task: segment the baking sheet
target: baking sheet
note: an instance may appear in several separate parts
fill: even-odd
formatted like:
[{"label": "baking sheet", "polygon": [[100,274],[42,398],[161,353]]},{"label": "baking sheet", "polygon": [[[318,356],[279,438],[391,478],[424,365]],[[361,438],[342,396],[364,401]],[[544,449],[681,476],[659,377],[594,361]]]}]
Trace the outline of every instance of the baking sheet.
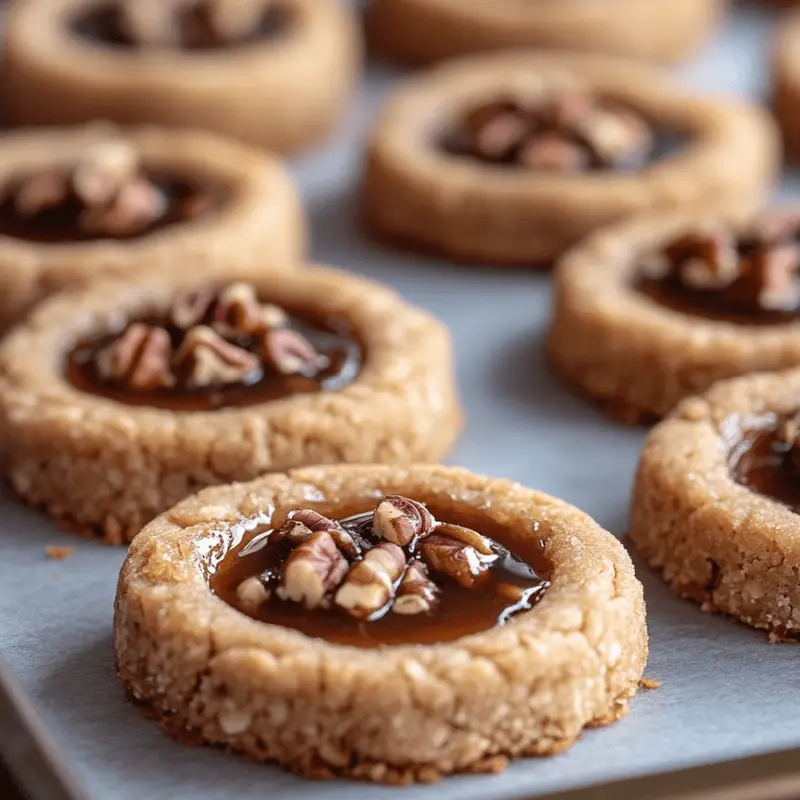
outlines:
[{"label": "baking sheet", "polygon": [[[436,786],[397,790],[344,782],[324,784],[303,781],[272,767],[257,766],[213,750],[194,750],[171,742],[124,699],[113,672],[111,623],[116,577],[125,552],[59,535],[42,517],[0,499],[0,652],[21,682],[94,799],[173,798],[260,800],[266,796],[301,798],[509,798],[543,796],[552,791],[800,745],[800,649],[766,644],[765,636],[674,598],[642,564],[637,565],[647,593],[652,652],[647,674],[664,682],[661,689],[639,695],[627,720],[609,728],[589,732],[570,752],[550,759],[519,761],[500,776],[452,778]],[[548,316],[549,289],[547,276],[492,269],[463,268],[391,251],[361,238],[356,223],[356,189],[363,141],[380,97],[398,74],[373,68],[346,126],[325,149],[294,163],[311,215],[314,257],[389,282],[411,301],[426,307],[450,324],[457,346],[458,372],[469,423],[450,461],[484,473],[512,478],[575,503],[612,531],[624,532],[632,474],[645,432],[609,424],[594,408],[574,396],[546,370],[542,343]],[[759,95],[764,85],[772,15],[740,9],[701,57],[678,72],[680,81],[702,90]],[[45,558],[44,547],[49,544],[75,544],[75,553],[64,563]],[[800,176],[786,176],[782,197],[800,199]]]}]

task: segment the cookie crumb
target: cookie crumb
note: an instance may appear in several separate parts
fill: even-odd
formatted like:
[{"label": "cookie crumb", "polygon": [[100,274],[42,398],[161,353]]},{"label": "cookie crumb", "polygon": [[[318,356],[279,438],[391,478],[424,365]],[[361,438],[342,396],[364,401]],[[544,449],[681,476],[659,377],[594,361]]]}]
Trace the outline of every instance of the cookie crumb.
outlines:
[{"label": "cookie crumb", "polygon": [[639,688],[648,691],[660,688],[662,686],[662,682],[658,680],[643,677],[639,680],[638,684]]},{"label": "cookie crumb", "polygon": [[51,545],[44,548],[46,556],[51,559],[58,560],[65,560],[71,556],[75,548],[72,546],[55,546]]}]

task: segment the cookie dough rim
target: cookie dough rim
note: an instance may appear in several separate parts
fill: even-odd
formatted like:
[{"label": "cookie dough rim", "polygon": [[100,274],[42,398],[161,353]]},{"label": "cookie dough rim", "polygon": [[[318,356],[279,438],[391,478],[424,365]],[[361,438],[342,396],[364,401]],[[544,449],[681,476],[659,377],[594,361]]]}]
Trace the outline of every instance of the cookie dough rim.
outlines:
[{"label": "cookie dough rim", "polygon": [[[105,419],[110,425],[122,415],[140,425],[151,421],[154,425],[178,418],[189,428],[200,429],[236,418],[283,414],[291,409],[326,417],[328,402],[334,396],[370,409],[387,393],[380,386],[391,379],[398,358],[432,368],[442,346],[420,351],[405,344],[398,350],[397,335],[421,329],[439,345],[450,340],[443,325],[418,307],[409,305],[390,288],[335,268],[314,265],[275,276],[256,267],[237,266],[166,275],[151,269],[134,280],[114,278],[46,300],[0,344],[0,360],[5,365],[0,381],[0,405],[8,410],[16,404],[27,405],[26,396],[45,395],[48,408],[68,408],[86,411],[94,421]],[[300,394],[265,402],[206,411],[183,411],[122,403],[77,389],[66,380],[63,368],[65,356],[77,342],[115,326],[121,315],[134,319],[167,310],[173,293],[236,280],[253,282],[262,299],[292,308],[343,318],[364,349],[362,368],[353,381],[337,391]],[[373,393],[368,403],[362,395],[365,389]]]},{"label": "cookie dough rim", "polygon": [[[541,749],[531,748],[511,755],[554,753],[571,744],[584,726],[609,723],[623,715],[640,679],[647,656],[647,638],[642,591],[624,547],[587,515],[564,502],[503,479],[487,479],[458,468],[419,465],[408,467],[350,465],[292,470],[283,475],[269,475],[247,484],[207,489],[152,521],[134,541],[121,572],[115,609],[115,643],[119,677],[136,699],[148,703],[159,717],[158,700],[148,689],[147,669],[135,652],[158,646],[160,631],[126,627],[133,594],[138,605],[142,593],[169,593],[173,609],[179,602],[200,603],[208,610],[204,622],[212,643],[210,658],[233,652],[247,659],[247,651],[279,653],[281,658],[318,659],[342,668],[348,674],[373,675],[377,664],[385,674],[402,674],[412,680],[419,677],[420,661],[429,669],[439,657],[440,678],[453,675],[451,656],[465,649],[476,662],[488,660],[496,669],[487,671],[498,697],[511,702],[517,681],[503,687],[507,673],[494,657],[519,645],[519,638],[536,637],[535,652],[549,654],[543,673],[553,672],[553,644],[576,633],[588,646],[594,662],[574,680],[574,691],[581,692],[581,683],[604,676],[606,701],[602,708],[581,708],[581,726],[564,739],[550,739],[540,732],[537,738],[547,743]],[[203,562],[225,537],[218,524],[273,502],[272,486],[283,506],[308,502],[323,509],[351,500],[355,496],[367,502],[393,490],[430,502],[457,505],[467,502],[491,518],[522,526],[528,535],[539,536],[523,509],[536,508],[538,518],[550,527],[547,554],[553,565],[552,583],[539,605],[502,627],[470,635],[454,642],[420,646],[404,645],[371,650],[317,640],[292,630],[259,622],[242,614],[211,594]],[[584,616],[597,607],[599,590],[604,591],[613,630],[621,610],[610,605],[624,597],[628,613],[611,636],[596,619],[594,630]],[[357,700],[380,708],[387,689],[370,679]],[[249,749],[236,734],[230,736],[222,729],[222,740],[235,749]],[[395,767],[427,767],[399,753]],[[354,774],[353,769],[327,764],[331,774]],[[469,769],[469,762],[442,769],[444,773]],[[207,536],[215,542],[200,553],[197,545]],[[509,535],[509,547],[527,534]],[[205,524],[197,522],[197,515],[207,515]],[[566,651],[561,665],[566,667],[570,657]],[[601,637],[595,645],[590,640],[594,633]],[[256,691],[257,679],[245,691]],[[486,756],[505,756],[498,752],[486,752]],[[624,675],[611,675],[616,666]]]},{"label": "cookie dough rim", "polygon": [[[465,215],[476,215],[475,223],[485,226],[491,210],[527,220],[539,213],[557,227],[570,228],[558,237],[573,242],[580,228],[585,232],[628,215],[681,204],[696,209],[722,184],[728,192],[742,194],[743,183],[753,197],[734,197],[729,204],[752,211],[759,202],[758,180],[765,184],[776,163],[776,138],[771,121],[757,108],[734,100],[700,97],[671,84],[660,69],[608,55],[533,53],[520,50],[468,56],[448,62],[409,80],[389,97],[370,135],[362,201],[365,223],[380,235],[460,257],[470,256],[459,232]],[[622,100],[651,119],[684,132],[691,138],[676,152],[634,173],[603,172],[562,175],[500,168],[440,152],[434,138],[447,123],[471,105],[519,86],[523,91],[533,78],[533,85],[579,85]],[[427,213],[386,214],[381,199],[390,185],[402,196],[415,198]],[[507,246],[500,249],[489,243],[475,259],[488,258],[506,264],[532,262],[529,253],[509,255]],[[742,152],[751,153],[746,178],[730,179],[730,160],[741,159]],[[547,244],[525,242],[525,249],[552,251],[548,233]],[[700,173],[706,178],[700,185],[695,178]],[[559,227],[555,212],[565,222]]]},{"label": "cookie dough rim", "polygon": [[[797,535],[798,515],[783,503],[740,484],[732,473],[730,459],[735,446],[749,426],[759,425],[767,414],[783,415],[800,409],[800,368],[773,372],[754,373],[718,382],[702,395],[686,398],[649,434],[637,471],[632,504],[630,542],[657,571],[674,573],[667,581],[679,595],[699,602],[706,611],[721,611],[753,627],[768,630],[772,641],[800,641],[800,622],[794,621],[794,637],[788,638],[786,626],[775,624],[775,614],[749,616],[726,596],[716,596],[719,580],[712,575],[711,585],[698,585],[699,595],[681,575],[681,570],[691,567],[685,557],[655,558],[650,552],[651,528],[660,538],[666,534],[653,520],[674,522],[670,529],[676,533],[701,529],[710,560],[720,565],[732,554],[737,560],[764,557],[769,558],[780,552],[783,565],[793,561],[795,574],[800,566],[800,539]],[[646,507],[644,496],[653,481],[668,487],[673,496],[681,498],[677,509],[652,511]],[[747,569],[741,568],[743,584],[735,591],[737,602],[747,585]],[[710,515],[721,511],[728,526]],[[650,447],[658,451],[658,458],[646,458]],[[676,459],[665,460],[674,455],[682,464],[676,469]],[[781,606],[776,596],[775,611]]]},{"label": "cookie dough rim", "polygon": [[[643,0],[614,0],[605,4],[602,10],[587,9],[580,0],[563,0],[557,5],[545,5],[528,8],[521,4],[459,4],[458,0],[424,0],[429,5],[420,7],[420,0],[413,0],[409,7],[400,12],[408,15],[426,13],[433,15],[437,26],[464,24],[464,16],[469,32],[482,28],[491,30],[483,47],[471,52],[481,52],[507,47],[501,43],[496,44],[489,38],[498,30],[517,27],[530,30],[531,47],[560,47],[577,50],[595,50],[585,44],[592,37],[602,41],[595,51],[633,55],[633,48],[620,46],[619,39],[596,33],[597,26],[607,26],[610,16],[615,27],[632,11],[642,11]],[[386,40],[381,27],[385,23],[380,14],[396,19],[398,12],[389,6],[392,0],[376,0],[375,6],[366,13],[368,39],[378,43],[377,50],[404,63],[429,64],[467,53],[461,44],[446,50],[444,55],[429,53],[425,56],[413,48],[394,48]],[[636,57],[655,62],[673,62],[681,59],[698,46],[700,37],[709,32],[708,18],[720,17],[723,7],[721,0],[702,0],[706,8],[698,17],[697,29],[686,44],[673,41],[659,45],[660,54],[647,57],[638,52]],[[651,1],[652,11],[643,11],[655,15],[665,6],[660,0]],[[581,26],[576,36],[574,30],[577,19]],[[641,13],[636,23],[642,24]]]},{"label": "cookie dough rim", "polygon": [[[182,221],[137,238],[121,241],[112,237],[82,242],[50,244],[0,236],[0,261],[13,265],[16,260],[40,272],[39,281],[46,285],[66,268],[64,262],[81,262],[80,271],[87,275],[112,268],[120,260],[119,251],[125,252],[125,260],[147,259],[190,248],[202,253],[202,239],[213,240],[253,224],[252,219],[257,212],[261,228],[272,227],[277,238],[292,237],[304,242],[305,236],[291,230],[281,232],[287,213],[299,215],[299,199],[287,171],[278,159],[240,143],[210,132],[149,125],[126,127],[105,123],[95,123],[84,126],[43,128],[7,132],[0,143],[0,182],[18,175],[27,175],[39,169],[69,167],[86,148],[116,138],[130,141],[140,152],[143,166],[203,178],[219,183],[228,193],[222,206],[195,220]],[[272,214],[265,214],[267,200],[271,200]]]}]

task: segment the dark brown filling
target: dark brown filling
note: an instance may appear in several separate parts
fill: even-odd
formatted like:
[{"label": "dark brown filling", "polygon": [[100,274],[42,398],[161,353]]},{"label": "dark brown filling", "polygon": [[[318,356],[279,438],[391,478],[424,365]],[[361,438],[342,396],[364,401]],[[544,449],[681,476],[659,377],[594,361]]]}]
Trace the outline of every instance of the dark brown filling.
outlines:
[{"label": "dark brown filling", "polygon": [[800,216],[782,214],[760,220],[738,235],[729,230],[691,232],[677,237],[660,250],[645,256],[634,278],[635,289],[660,305],[678,311],[714,320],[754,325],[769,325],[790,322],[800,314]]},{"label": "dark brown filling", "polygon": [[617,103],[596,98],[587,93],[575,90],[556,93],[533,94],[528,97],[503,97],[470,109],[455,127],[444,135],[441,146],[449,153],[493,164],[536,170],[568,172],[584,172],[600,170],[632,170],[658,159],[680,146],[684,137],[656,130],[637,113]]},{"label": "dark brown filling", "polygon": [[776,500],[800,514],[800,443],[797,438],[800,431],[800,417],[796,414],[781,417],[769,415],[745,432],[732,451],[730,459],[732,472],[738,482],[765,496]]},{"label": "dark brown filling", "polygon": [[[160,0],[155,4],[150,0],[127,0],[131,3],[141,4],[141,10],[134,15],[124,10],[121,2],[103,2],[75,19],[71,25],[75,33],[84,38],[110,46],[122,48],[147,48],[155,46],[202,52],[221,50],[251,44],[285,35],[291,26],[292,18],[291,9],[284,3],[264,0],[263,9],[258,10],[247,19],[218,17],[213,7],[225,5],[219,0],[199,0],[178,4],[171,0]],[[145,6],[149,3],[152,9],[149,15]]]},{"label": "dark brown filling", "polygon": [[[249,532],[221,561],[210,579],[212,590],[228,604],[259,621],[288,627],[333,642],[363,647],[444,642],[496,627],[536,605],[549,586],[543,542],[537,537],[517,556],[493,538],[474,529],[478,524],[469,513],[447,514],[451,522],[439,523],[425,506],[405,497],[389,496],[374,509],[335,521],[307,508],[274,515],[271,526],[262,525]],[[507,533],[500,527],[494,533],[499,538]]]},{"label": "dark brown filling", "polygon": [[200,292],[176,298],[169,317],[128,322],[121,330],[105,333],[79,344],[66,356],[67,381],[82,391],[130,405],[144,405],[179,411],[205,411],[224,407],[252,405],[305,393],[338,391],[357,377],[363,360],[362,347],[343,322],[298,312],[288,313],[278,307],[259,302],[250,284],[233,284],[218,291]]}]

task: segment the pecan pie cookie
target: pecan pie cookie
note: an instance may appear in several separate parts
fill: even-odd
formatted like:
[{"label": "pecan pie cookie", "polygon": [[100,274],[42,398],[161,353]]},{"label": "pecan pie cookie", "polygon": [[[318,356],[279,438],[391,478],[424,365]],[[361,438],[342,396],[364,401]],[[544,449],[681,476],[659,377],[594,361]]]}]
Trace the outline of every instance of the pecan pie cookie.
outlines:
[{"label": "pecan pie cookie", "polygon": [[773,109],[783,135],[785,153],[788,159],[795,162],[800,161],[800,113],[797,108],[800,101],[800,12],[794,12],[781,21],[780,30],[773,58],[773,76],[774,86]]},{"label": "pecan pie cookie", "polygon": [[285,168],[278,161],[248,147],[204,133],[150,128],[122,130],[96,125],[78,129],[31,130],[0,139],[0,330],[47,294],[109,274],[119,274],[158,264],[169,270],[185,270],[187,263],[253,263],[268,271],[295,265],[303,258],[306,245],[305,224],[297,192]]},{"label": "pecan pie cookie", "polygon": [[519,264],[546,264],[595,228],[627,216],[654,209],[754,210],[774,177],[778,159],[777,135],[767,115],[754,107],[696,97],[666,84],[661,74],[643,66],[600,56],[568,56],[503,53],[481,56],[446,65],[413,79],[391,98],[372,135],[365,172],[363,205],[366,224],[379,235],[460,259]]},{"label": "pecan pie cookie", "polygon": [[221,745],[315,778],[346,776],[389,783],[431,781],[452,772],[500,771],[513,757],[556,753],[572,744],[585,727],[610,723],[624,715],[647,660],[647,635],[642,592],[629,558],[617,540],[575,507],[509,481],[480,477],[461,469],[435,466],[402,467],[353,465],[299,469],[243,484],[207,489],[154,520],[133,542],[119,580],[115,619],[117,670],[132,699],[146,707],[171,736],[188,743]]},{"label": "pecan pie cookie", "polygon": [[714,381],[760,370],[775,370],[800,364],[800,210],[784,210],[734,225],[715,219],[660,217],[635,221],[596,235],[565,258],[556,273],[555,305],[547,342],[549,357],[557,369],[580,389],[601,401],[612,415],[630,423],[657,418],[669,411],[682,397],[707,389]]},{"label": "pecan pie cookie", "polygon": [[70,124],[101,118],[127,124],[143,122],[210,129],[282,153],[320,142],[343,113],[355,84],[360,48],[353,10],[337,0],[31,0],[8,7],[1,81],[5,121],[17,125]]},{"label": "pecan pie cookie", "polygon": [[180,274],[147,273],[132,281],[112,280],[46,301],[0,345],[0,450],[4,452],[3,469],[14,492],[29,505],[42,508],[65,528],[113,542],[129,541],[142,525],[185,496],[205,486],[253,478],[265,472],[316,463],[436,461],[446,453],[461,428],[462,415],[455,387],[449,334],[438,322],[381,286],[336,270],[316,267],[287,272],[278,280],[257,268],[230,267],[213,270],[184,269]]},{"label": "pecan pie cookie", "polygon": [[800,641],[800,541],[797,534],[800,518],[800,368],[782,372],[757,374],[720,382],[702,396],[685,399],[649,436],[638,470],[632,508],[630,539],[650,564],[662,572],[664,578],[677,593],[701,604],[704,610],[725,612],[752,626],[768,630],[773,641]]},{"label": "pecan pie cookie", "polygon": [[491,0],[373,0],[367,15],[368,40],[377,51],[401,62],[423,64],[473,52],[518,47],[537,47],[604,52],[660,61],[673,61],[690,55],[711,31],[723,8],[723,0],[603,0],[599,3],[580,0]]}]

